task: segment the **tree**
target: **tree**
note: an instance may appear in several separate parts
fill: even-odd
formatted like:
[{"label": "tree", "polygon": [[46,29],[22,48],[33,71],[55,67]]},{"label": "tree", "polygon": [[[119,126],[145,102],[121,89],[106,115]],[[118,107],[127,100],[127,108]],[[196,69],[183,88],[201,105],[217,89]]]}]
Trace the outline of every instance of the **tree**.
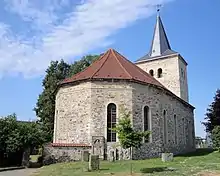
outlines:
[{"label": "tree", "polygon": [[24,148],[32,148],[40,146],[46,142],[46,137],[47,137],[44,132],[43,127],[42,125],[35,122],[20,122],[19,127],[20,134],[21,138],[21,143],[22,143]]},{"label": "tree", "polygon": [[0,153],[14,153],[20,151],[22,151],[33,146],[35,146],[42,145],[45,141],[44,133],[40,125],[34,122],[23,122],[17,121],[17,119],[16,114],[12,114],[7,116],[0,119]]},{"label": "tree", "polygon": [[208,109],[207,107],[207,111],[206,116],[205,118],[206,122],[203,122],[203,126],[204,124],[206,128],[206,131],[211,133],[215,126],[216,126],[220,125],[220,90],[219,88],[216,92],[215,97],[214,95],[214,100],[211,104],[211,106],[210,104]]},{"label": "tree", "polygon": [[216,125],[212,131],[212,138],[213,146],[216,150],[217,148],[220,153],[220,125],[217,126]]},{"label": "tree", "polygon": [[57,83],[62,80],[69,76],[70,69],[70,65],[61,60],[60,62],[56,61],[52,61],[46,72],[45,78],[44,78],[42,83],[43,87],[43,91],[39,96],[37,101],[36,106],[34,109],[35,112],[37,117],[40,118],[39,122],[43,123],[44,129],[44,130],[47,134],[47,140],[50,141],[52,140],[55,110],[55,91],[57,87]]},{"label": "tree", "polygon": [[88,55],[83,57],[82,58],[82,59],[78,61],[75,61],[74,64],[71,65],[69,76],[71,76],[82,71],[92,64],[99,56],[100,55]]},{"label": "tree", "polygon": [[[148,138],[150,133],[150,131],[141,132],[137,131],[134,130],[131,123],[131,113],[126,111],[123,107],[121,110],[121,117],[119,118],[119,122],[113,130],[114,130],[117,132],[119,141],[122,148],[126,149],[130,149],[130,159],[132,159],[131,153],[132,149],[132,147],[135,148],[140,148],[142,144],[143,138]],[[132,172],[132,164],[131,166],[131,174]]]},{"label": "tree", "polygon": [[47,135],[47,140],[48,142],[52,140],[53,134],[54,125],[55,105],[56,90],[58,82],[62,81],[62,80],[79,72],[84,70],[86,68],[98,58],[98,55],[87,55],[89,56],[84,56],[81,60],[77,61],[70,65],[62,60],[60,62],[56,61],[52,61],[46,72],[45,78],[44,78],[42,83],[43,89],[42,93],[39,96],[37,101],[36,106],[34,109],[36,116],[40,119],[39,121],[43,126],[44,131]]},{"label": "tree", "polygon": [[21,147],[20,144],[19,134],[18,127],[16,119],[16,114],[13,114],[8,116],[0,118],[0,153],[13,152],[20,148]]}]

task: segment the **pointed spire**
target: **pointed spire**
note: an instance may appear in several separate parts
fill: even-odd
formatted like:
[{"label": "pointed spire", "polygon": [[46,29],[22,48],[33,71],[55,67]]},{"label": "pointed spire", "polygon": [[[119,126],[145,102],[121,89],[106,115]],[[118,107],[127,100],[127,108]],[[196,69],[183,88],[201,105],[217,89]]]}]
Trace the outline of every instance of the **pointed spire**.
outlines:
[{"label": "pointed spire", "polygon": [[157,18],[155,27],[154,32],[153,38],[149,54],[150,57],[161,56],[165,51],[170,50],[171,50],[171,48],[165,31],[164,28],[160,15],[160,8],[158,8],[157,11]]},{"label": "pointed spire", "polygon": [[149,60],[160,57],[161,56],[166,56],[176,54],[178,54],[179,53],[173,50],[172,50],[167,37],[162,21],[160,15],[160,11],[161,5],[157,5],[157,9],[156,26],[155,24],[153,39],[151,44],[150,51],[145,55],[137,60],[135,61],[137,62],[135,63],[144,61]]}]

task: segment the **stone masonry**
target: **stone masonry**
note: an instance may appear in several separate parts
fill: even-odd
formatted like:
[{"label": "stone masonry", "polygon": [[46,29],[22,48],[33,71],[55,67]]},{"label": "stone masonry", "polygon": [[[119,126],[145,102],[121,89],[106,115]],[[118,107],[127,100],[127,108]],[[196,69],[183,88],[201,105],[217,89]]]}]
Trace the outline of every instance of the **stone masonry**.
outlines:
[{"label": "stone masonry", "polygon": [[[159,56],[159,57],[144,61],[136,63],[136,65],[148,73],[149,73],[150,70],[153,70],[154,74],[154,78],[155,78],[163,84],[169,90],[187,102],[188,102],[188,93],[187,72],[187,64],[179,54],[173,54],[175,55],[170,55],[165,57],[163,56]],[[160,67],[162,70],[162,77],[158,79],[157,72]]]},{"label": "stone masonry", "polygon": [[[145,85],[123,81],[113,81],[109,82],[105,81],[89,81],[78,84],[61,87],[57,92],[56,103],[55,128],[54,137],[54,143],[72,143],[92,145],[92,136],[104,136],[106,140],[107,126],[107,107],[109,103],[114,103],[117,108],[117,120],[120,115],[119,107],[123,106],[132,112],[132,122],[135,129],[139,130],[143,130],[143,110],[144,106],[148,106],[150,111],[150,126],[152,133],[149,143],[144,143],[140,150],[132,150],[132,159],[141,159],[160,156],[161,152],[168,151],[176,154],[188,152],[194,150],[195,137],[193,107],[174,95],[165,90],[163,90],[151,85]],[[165,109],[167,113],[167,144],[164,146],[163,135],[164,129],[163,112]],[[106,155],[109,155],[110,151],[115,150],[114,143],[106,143]],[[175,144],[174,137],[174,115],[176,115],[177,121],[177,130],[176,134],[178,140]],[[129,152],[116,147],[118,148],[119,154],[124,156],[123,159],[129,159]],[[74,157],[74,151],[71,157]]]},{"label": "stone masonry", "polygon": [[88,144],[91,139],[90,136],[90,129],[91,103],[91,83],[88,82],[73,86],[69,86],[61,88],[59,90],[57,93],[56,99],[55,116],[55,120],[54,129],[55,127],[53,143],[67,143]]},{"label": "stone masonry", "polygon": [[43,152],[45,155],[46,156],[50,155],[55,157],[56,161],[57,160],[62,157],[67,156],[68,156],[70,161],[78,161],[82,160],[82,152],[85,151],[90,151],[91,149],[91,147],[87,146],[89,147],[71,146],[57,146],[45,145],[44,148],[44,152]]},{"label": "stone masonry", "polygon": [[[143,130],[143,106],[148,106],[150,113],[150,127],[151,135],[149,143],[142,144],[141,150],[133,151],[133,158],[136,159],[153,157],[157,157],[161,152],[173,152],[174,154],[185,153],[189,152],[194,150],[195,137],[194,126],[194,118],[193,109],[172,96],[168,95],[167,93],[155,88],[151,86],[140,85],[138,84],[133,84],[133,123],[135,128],[139,130]],[[163,113],[164,109],[167,113],[166,117],[167,121],[167,143],[166,145],[163,137],[164,127]],[[174,115],[176,115],[177,127],[176,133],[177,137],[177,141],[175,144],[174,127]],[[184,118],[184,124],[183,121]]]}]

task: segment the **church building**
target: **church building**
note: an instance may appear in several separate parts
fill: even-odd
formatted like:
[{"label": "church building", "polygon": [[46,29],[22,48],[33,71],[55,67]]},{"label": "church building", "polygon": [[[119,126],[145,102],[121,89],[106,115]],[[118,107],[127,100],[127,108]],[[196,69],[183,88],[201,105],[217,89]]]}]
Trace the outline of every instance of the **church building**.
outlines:
[{"label": "church building", "polygon": [[115,126],[122,113],[121,107],[131,112],[131,119],[134,130],[142,131],[151,131],[149,139],[144,139],[141,148],[131,150],[132,159],[143,159],[155,157],[159,157],[162,152],[171,152],[175,154],[187,153],[195,150],[194,108],[189,102],[187,75],[187,63],[183,57],[177,52],[171,49],[160,15],[158,13],[151,46],[149,53],[144,56],[133,63],[113,49],[109,49],[97,60],[91,65],[83,71],[61,82],[58,87],[56,97],[55,113],[54,134],[53,142],[50,147],[51,153],[57,157],[64,155],[68,156],[73,160],[80,160],[81,152],[86,150],[93,154],[97,154],[104,159],[108,159],[112,150],[115,154],[117,159],[129,159],[129,150],[125,150],[120,147],[117,135],[111,128]]}]

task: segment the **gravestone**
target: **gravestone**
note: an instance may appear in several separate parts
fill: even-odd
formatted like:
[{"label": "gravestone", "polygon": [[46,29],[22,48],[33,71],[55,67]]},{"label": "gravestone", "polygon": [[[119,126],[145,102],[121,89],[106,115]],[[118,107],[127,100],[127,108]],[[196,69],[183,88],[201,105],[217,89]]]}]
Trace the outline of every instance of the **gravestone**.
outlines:
[{"label": "gravestone", "polygon": [[29,166],[30,156],[30,148],[28,148],[24,150],[22,160],[22,166],[28,167]]},{"label": "gravestone", "polygon": [[119,160],[123,160],[124,159],[123,150],[121,148],[119,155]]},{"label": "gravestone", "polygon": [[173,159],[173,153],[162,153],[162,160],[163,162],[172,161]]},{"label": "gravestone", "polygon": [[110,162],[114,162],[115,160],[115,155],[114,151],[110,151],[110,156],[109,160]]},{"label": "gravestone", "polygon": [[103,136],[92,136],[92,154],[94,155],[98,155],[100,159],[104,159],[105,153],[105,141]]},{"label": "gravestone", "polygon": [[99,155],[90,155],[89,160],[89,170],[91,171],[95,170],[99,170],[99,163],[100,165],[99,160]]},{"label": "gravestone", "polygon": [[119,151],[116,147],[115,152],[115,160],[119,160]]},{"label": "gravestone", "polygon": [[84,162],[88,162],[89,160],[89,151],[82,151],[81,154],[81,160]]}]

